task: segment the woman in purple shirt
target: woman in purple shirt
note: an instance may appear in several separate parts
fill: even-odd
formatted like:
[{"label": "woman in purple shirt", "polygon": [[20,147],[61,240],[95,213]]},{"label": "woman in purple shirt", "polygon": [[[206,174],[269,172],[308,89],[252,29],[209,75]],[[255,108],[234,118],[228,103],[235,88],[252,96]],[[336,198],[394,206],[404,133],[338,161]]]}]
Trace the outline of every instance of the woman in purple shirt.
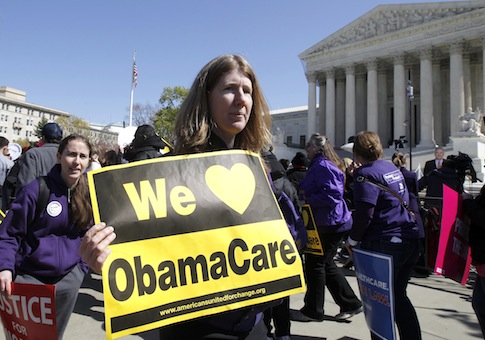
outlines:
[{"label": "woman in purple shirt", "polygon": [[92,213],[87,180],[83,175],[89,164],[92,148],[88,138],[74,134],[63,139],[59,145],[57,156],[58,163],[50,171],[45,179],[49,196],[42,210],[38,211],[37,203],[42,201],[39,179],[35,179],[21,189],[4,220],[0,225],[0,293],[8,295],[12,293],[11,283],[55,284],[55,308],[58,339],[62,338],[75,305],[79,289],[88,269],[78,252],[82,237],[87,229],[92,225]]},{"label": "woman in purple shirt", "polygon": [[307,291],[305,295],[305,306],[299,311],[290,311],[290,318],[295,321],[322,321],[324,316],[325,285],[328,289],[340,309],[340,313],[334,317],[339,321],[345,320],[362,311],[362,303],[355,294],[340,269],[336,265],[333,259],[343,239],[348,233],[352,225],[352,217],[344,199],[345,175],[342,168],[342,163],[325,136],[313,134],[306,148],[310,164],[306,175],[299,187],[305,201],[311,206],[324,251],[324,255],[305,254],[305,272],[307,280]]},{"label": "woman in purple shirt", "polygon": [[[389,188],[401,197],[405,202],[409,202],[409,195],[404,178],[400,170],[390,162],[383,160],[383,149],[378,135],[368,131],[358,132],[355,137],[353,149],[354,161],[362,164],[354,173],[354,201],[355,209],[353,226],[348,239],[349,246],[357,246],[360,242],[361,248],[393,256],[395,309],[395,319],[401,340],[421,340],[421,333],[418,319],[414,308],[406,293],[407,284],[413,267],[417,263],[419,252],[419,231],[414,218],[399,199],[389,192],[376,185],[364,180],[364,178]],[[373,340],[379,338],[372,333]]]}]

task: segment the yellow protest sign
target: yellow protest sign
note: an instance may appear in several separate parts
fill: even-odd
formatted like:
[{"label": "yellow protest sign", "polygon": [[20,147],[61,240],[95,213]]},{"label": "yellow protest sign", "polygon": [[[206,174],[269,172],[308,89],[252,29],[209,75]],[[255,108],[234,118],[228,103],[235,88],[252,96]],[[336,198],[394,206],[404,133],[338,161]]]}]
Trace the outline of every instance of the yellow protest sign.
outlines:
[{"label": "yellow protest sign", "polygon": [[111,247],[112,252],[103,266],[103,283],[107,339],[115,338],[199,317],[266,302],[304,291],[304,280],[300,256],[270,188],[264,168],[258,155],[243,151],[222,151],[209,153],[161,158],[104,168],[87,173],[96,223],[102,221],[114,227],[117,237]]},{"label": "yellow protest sign", "polygon": [[304,204],[302,207],[302,215],[305,227],[306,227],[308,235],[308,240],[305,250],[304,248],[304,253],[316,255],[324,255],[323,245],[322,245],[318,231],[316,227],[315,221],[313,215],[312,210],[309,204]]}]

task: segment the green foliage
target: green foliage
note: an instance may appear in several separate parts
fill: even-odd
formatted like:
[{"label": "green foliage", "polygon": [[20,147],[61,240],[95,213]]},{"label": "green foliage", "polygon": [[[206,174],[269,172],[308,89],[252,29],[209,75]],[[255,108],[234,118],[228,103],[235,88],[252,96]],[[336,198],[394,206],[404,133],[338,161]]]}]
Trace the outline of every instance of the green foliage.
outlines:
[{"label": "green foliage", "polygon": [[37,124],[35,128],[34,135],[40,139],[42,138],[42,130],[44,126],[48,123],[48,120],[44,117],[42,117],[38,124]]},{"label": "green foliage", "polygon": [[56,119],[56,123],[60,126],[63,131],[63,135],[66,136],[75,133],[81,134],[89,137],[90,126],[89,128],[89,123],[82,119],[75,116],[61,116]]},{"label": "green foliage", "polygon": [[22,148],[27,147],[28,147],[32,144],[31,143],[28,138],[21,138],[16,140],[13,142],[19,144]]},{"label": "green foliage", "polygon": [[184,101],[188,94],[189,89],[180,86],[172,87],[165,87],[158,102],[161,104],[161,109],[155,113],[154,117],[152,118],[153,124],[157,132],[168,140],[173,140],[174,136],[174,127],[177,114],[183,101]]}]

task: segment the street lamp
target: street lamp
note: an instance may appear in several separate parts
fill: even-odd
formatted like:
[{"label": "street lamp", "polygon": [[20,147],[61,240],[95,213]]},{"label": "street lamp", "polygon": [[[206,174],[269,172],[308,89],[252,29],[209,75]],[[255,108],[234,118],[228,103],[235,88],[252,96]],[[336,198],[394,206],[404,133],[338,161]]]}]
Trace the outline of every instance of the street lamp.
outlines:
[{"label": "street lamp", "polygon": [[[409,161],[410,171],[414,171],[412,169],[412,127],[413,126],[412,121],[412,101],[414,97],[412,84],[411,80],[412,79],[408,79],[408,83],[406,88],[406,92],[409,100],[409,118],[408,122],[409,128]],[[410,74],[409,77],[410,78]]]}]

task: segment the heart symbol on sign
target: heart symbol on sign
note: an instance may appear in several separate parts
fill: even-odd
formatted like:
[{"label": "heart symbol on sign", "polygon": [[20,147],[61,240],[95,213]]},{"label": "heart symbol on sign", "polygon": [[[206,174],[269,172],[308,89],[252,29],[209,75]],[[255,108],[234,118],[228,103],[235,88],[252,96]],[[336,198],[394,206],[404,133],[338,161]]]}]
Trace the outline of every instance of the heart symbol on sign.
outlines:
[{"label": "heart symbol on sign", "polygon": [[253,174],[250,168],[246,164],[238,163],[233,165],[230,170],[223,166],[219,165],[215,165],[208,168],[205,174],[205,180],[210,190],[222,201],[232,209],[242,215],[248,207],[251,202],[255,192],[256,182]]}]

